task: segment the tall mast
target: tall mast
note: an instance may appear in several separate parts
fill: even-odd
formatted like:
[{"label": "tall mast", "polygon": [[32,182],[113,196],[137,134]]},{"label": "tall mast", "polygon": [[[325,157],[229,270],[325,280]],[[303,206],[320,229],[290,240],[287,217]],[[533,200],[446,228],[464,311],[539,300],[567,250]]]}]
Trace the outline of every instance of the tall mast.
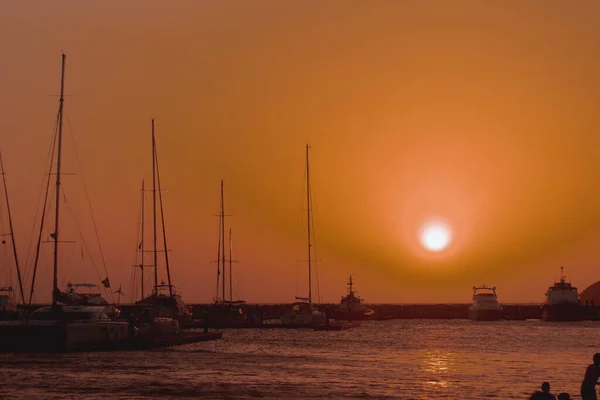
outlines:
[{"label": "tall mast", "polygon": [[19,266],[16,245],[15,241],[11,214],[8,194],[5,175],[2,158],[0,153],[0,172],[2,176],[4,188],[5,198],[8,216],[9,227],[13,250],[14,259],[17,271],[19,287],[21,294],[21,298],[24,305],[25,303],[25,295],[23,290],[22,279]]},{"label": "tall mast", "polygon": [[308,296],[309,304],[312,304],[312,285],[311,262],[311,199],[310,182],[309,159],[309,146],[307,143],[306,148],[306,166],[307,188],[307,230],[308,244],[307,248],[308,254]]},{"label": "tall mast", "polygon": [[222,272],[223,272],[222,277],[222,299],[224,303],[226,301],[226,297],[225,286],[226,277],[225,270],[226,272],[225,263],[225,223],[224,200],[224,184],[222,179],[221,182],[221,242],[222,250],[221,248],[222,260],[222,267],[223,265]]},{"label": "tall mast", "polygon": [[169,294],[172,299],[173,297],[173,289],[171,281],[170,268],[168,256],[168,252],[165,223],[163,203],[162,200],[162,192],[161,187],[160,174],[158,166],[158,159],[156,150],[155,146],[156,170],[157,179],[159,198],[162,230],[163,238],[163,242],[165,258],[165,263],[167,275],[167,279],[169,290]]},{"label": "tall mast", "polygon": [[156,159],[155,154],[155,140],[154,123],[154,119],[152,119],[152,177],[153,181],[152,185],[153,201],[153,247],[154,269],[154,291],[157,292],[158,282],[158,264],[157,241],[157,229],[156,198],[156,168],[155,163]]},{"label": "tall mast", "polygon": [[230,227],[229,232],[229,274],[230,294],[230,302],[233,302],[233,298],[232,294],[233,290],[232,289],[232,231]]},{"label": "tall mast", "polygon": [[141,255],[140,265],[141,275],[141,298],[144,299],[144,258],[144,230],[145,208],[145,203],[144,180],[142,180],[141,189],[141,241],[140,245]]},{"label": "tall mast", "polygon": [[[219,301],[219,289],[221,270],[221,236],[220,234],[221,222],[219,218],[218,246],[217,247],[218,251],[217,258],[217,272],[216,293],[216,297],[215,302],[218,303]],[[220,218],[220,214],[216,215]],[[224,301],[224,297],[222,300]]]},{"label": "tall mast", "polygon": [[61,77],[61,83],[59,107],[58,145],[57,154],[56,186],[55,224],[54,232],[53,236],[54,242],[53,278],[53,288],[52,305],[55,306],[57,301],[58,281],[57,283],[58,267],[58,254],[59,232],[60,188],[61,166],[62,134],[64,100],[65,63],[66,61],[66,56],[63,52],[62,56]]}]

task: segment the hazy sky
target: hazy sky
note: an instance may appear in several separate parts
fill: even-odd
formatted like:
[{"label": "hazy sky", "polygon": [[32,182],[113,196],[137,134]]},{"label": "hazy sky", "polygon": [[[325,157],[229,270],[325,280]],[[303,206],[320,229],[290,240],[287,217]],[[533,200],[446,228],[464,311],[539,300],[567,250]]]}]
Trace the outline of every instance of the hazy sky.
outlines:
[{"label": "hazy sky", "polygon": [[[33,255],[27,255],[58,107],[61,48],[67,54],[64,171],[80,174],[64,177],[64,190],[90,247],[95,241],[81,177],[87,187],[113,287],[122,284],[128,299],[132,293],[132,271],[137,243],[141,179],[151,182],[150,119],[155,118],[173,283],[182,288],[185,302],[206,302],[214,297],[217,239],[220,179],[225,179],[227,225],[233,229],[237,295],[251,302],[284,302],[306,293],[304,193],[304,144],[310,143],[321,300],[338,302],[351,272],[362,297],[369,302],[468,302],[474,284],[497,285],[501,302],[542,301],[547,285],[560,274],[560,265],[581,290],[600,278],[600,112],[600,4],[596,1],[494,2],[470,1],[304,1],[182,1],[143,1],[2,1],[0,5],[0,143],[6,170],[21,261],[29,269]],[[81,257],[82,241],[63,202],[64,223],[60,238],[77,242],[61,244],[60,281],[99,281],[88,256]],[[451,224],[456,237],[449,249],[437,255],[424,251],[416,239],[420,225],[436,215]],[[37,300],[50,300],[52,244],[42,244]],[[77,144],[81,167],[77,167],[72,136]]]}]

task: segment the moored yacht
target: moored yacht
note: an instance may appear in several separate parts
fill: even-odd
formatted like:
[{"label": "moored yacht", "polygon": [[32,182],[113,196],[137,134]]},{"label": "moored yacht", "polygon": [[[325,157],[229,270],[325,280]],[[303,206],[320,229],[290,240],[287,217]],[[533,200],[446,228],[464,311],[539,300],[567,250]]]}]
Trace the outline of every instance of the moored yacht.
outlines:
[{"label": "moored yacht", "polygon": [[472,298],[473,302],[469,309],[469,319],[483,321],[492,321],[501,320],[503,313],[503,308],[498,302],[496,291],[496,287],[489,287],[485,285],[473,287],[473,294]]},{"label": "moored yacht", "polygon": [[583,319],[584,315],[584,307],[580,304],[578,292],[576,287],[572,286],[570,282],[566,282],[564,275],[564,270],[561,266],[561,277],[559,281],[550,286],[546,292],[545,302],[542,306],[542,319],[546,321],[555,321],[559,322],[574,321],[579,321]]},{"label": "moored yacht", "polygon": [[[133,267],[139,267],[142,271],[141,281],[142,295],[142,299],[135,303],[138,305],[150,307],[155,318],[167,318],[176,319],[180,325],[184,325],[192,321],[192,313],[188,310],[183,301],[180,290],[172,284],[170,262],[169,264],[168,250],[161,185],[160,174],[158,163],[158,157],[155,133],[155,126],[154,119],[151,119],[152,182],[152,197],[153,207],[152,211],[153,221],[153,247],[152,251],[153,255],[154,280],[153,291],[148,297],[143,297],[144,289],[143,272],[143,268],[147,267],[144,263],[142,258],[140,264]],[[164,262],[167,278],[167,282],[162,281],[159,285],[158,272],[158,252],[162,252],[164,256]],[[144,228],[143,224],[144,216],[144,199],[143,195],[144,187],[142,181],[142,239],[139,245],[142,257],[144,253],[144,238],[143,240]],[[157,218],[157,211],[160,211],[160,225],[162,229],[162,250],[158,249],[158,231],[159,224]]]},{"label": "moored yacht", "polygon": [[155,316],[159,318],[169,318],[177,320],[181,324],[191,322],[192,316],[182,300],[180,293],[180,289],[161,282],[161,284],[155,287],[151,295],[137,302],[136,305],[147,306],[153,310]]},{"label": "moored yacht", "polygon": [[[218,216],[220,220],[219,227],[219,234],[217,258],[217,275],[216,296],[213,303],[207,308],[208,326],[215,328],[230,328],[244,326],[247,322],[247,317],[243,307],[246,302],[243,300],[233,300],[233,274],[232,263],[234,262],[232,252],[232,230],[229,228],[229,255],[227,260],[225,255],[226,251],[225,246],[225,220],[224,181],[221,179],[220,194],[220,211]],[[227,275],[227,270],[226,265],[227,261],[229,265],[229,299],[227,299],[226,287]]]},{"label": "moored yacht", "polygon": [[307,231],[308,235],[307,239],[308,263],[308,297],[296,297],[297,302],[290,304],[291,308],[284,313],[280,318],[282,325],[303,325],[308,327],[312,327],[318,325],[325,324],[327,320],[326,315],[318,310],[312,301],[312,269],[313,253],[312,242],[313,238],[311,209],[312,205],[310,180],[309,159],[309,146],[306,144],[306,185],[307,207]]},{"label": "moored yacht", "polygon": [[[53,150],[56,148],[56,173],[52,172],[55,162],[51,161],[50,172],[48,176],[46,191],[47,197],[51,183],[50,176],[55,176],[56,195],[53,232],[49,233],[54,245],[52,306],[38,309],[25,319],[0,323],[0,350],[7,351],[32,351],[43,350],[60,351],[112,345],[128,340],[134,335],[135,329],[126,322],[115,322],[106,313],[107,305],[91,306],[74,306],[62,304],[62,293],[58,287],[59,243],[59,214],[61,201],[64,194],[61,190],[61,163],[62,123],[63,117],[65,65],[66,56],[62,53],[61,86],[58,117],[58,123]],[[29,304],[31,306],[34,289],[46,205],[41,218],[37,250],[34,263]],[[44,204],[49,199],[45,197]]]},{"label": "moored yacht", "polygon": [[51,307],[42,307],[33,312],[28,318],[27,322],[15,321],[0,323],[0,350],[7,351],[62,351],[108,349],[119,346],[136,336],[137,330],[131,328],[128,322],[113,321],[105,312],[105,306],[68,306],[56,305]]},{"label": "moored yacht", "polygon": [[291,308],[282,315],[280,319],[283,325],[304,325],[311,326],[325,324],[326,322],[326,318],[325,314],[319,311],[316,306],[308,301],[308,299],[300,298],[295,298],[300,301],[291,304]]}]

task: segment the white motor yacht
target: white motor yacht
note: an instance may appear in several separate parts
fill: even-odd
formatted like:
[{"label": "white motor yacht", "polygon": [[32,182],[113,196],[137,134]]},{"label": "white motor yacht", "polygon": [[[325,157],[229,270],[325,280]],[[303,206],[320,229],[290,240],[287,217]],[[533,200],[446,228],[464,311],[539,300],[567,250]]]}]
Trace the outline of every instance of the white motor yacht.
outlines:
[{"label": "white motor yacht", "polygon": [[469,309],[469,319],[473,320],[488,321],[492,321],[501,320],[503,313],[503,307],[498,302],[496,291],[496,287],[489,287],[485,285],[473,287],[473,302]]}]

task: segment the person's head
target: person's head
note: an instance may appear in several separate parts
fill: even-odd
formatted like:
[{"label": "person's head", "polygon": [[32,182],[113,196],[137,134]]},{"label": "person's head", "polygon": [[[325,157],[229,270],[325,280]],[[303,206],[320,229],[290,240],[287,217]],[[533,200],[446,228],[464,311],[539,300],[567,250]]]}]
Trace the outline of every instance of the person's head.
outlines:
[{"label": "person's head", "polygon": [[600,353],[596,353],[595,355],[594,353],[593,359],[593,363],[596,365],[600,365]]},{"label": "person's head", "polygon": [[557,400],[571,400],[571,398],[569,394],[567,393],[561,393],[557,396]]},{"label": "person's head", "polygon": [[543,382],[541,386],[542,392],[547,393],[551,392],[550,391],[550,384],[547,382]]}]

